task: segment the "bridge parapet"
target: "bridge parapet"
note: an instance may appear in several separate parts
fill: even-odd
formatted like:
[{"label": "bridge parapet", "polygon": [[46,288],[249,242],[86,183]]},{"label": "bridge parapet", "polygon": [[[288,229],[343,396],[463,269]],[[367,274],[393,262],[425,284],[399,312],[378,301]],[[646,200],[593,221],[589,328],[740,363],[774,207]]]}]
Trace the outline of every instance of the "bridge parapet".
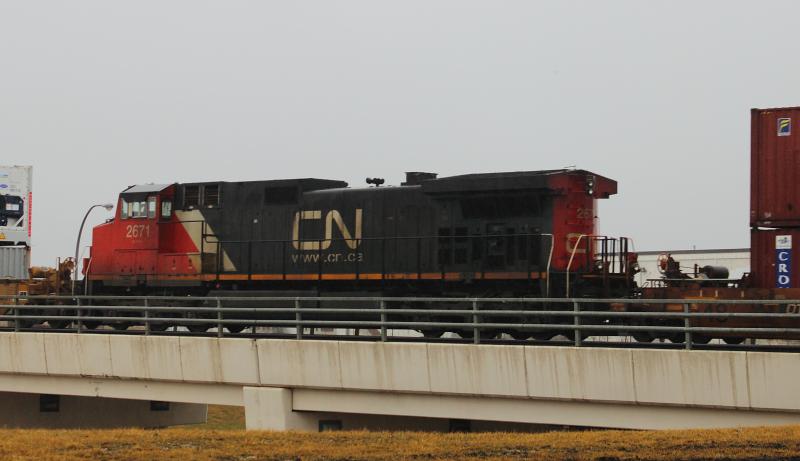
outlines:
[{"label": "bridge parapet", "polygon": [[[314,395],[340,395],[339,403],[316,411],[343,411],[348,397],[361,412],[372,405],[379,414],[403,414],[427,399],[458,402],[447,408],[456,409],[467,402],[506,405],[510,402],[533,408],[529,413],[488,410],[474,419],[610,427],[689,427],[800,422],[800,397],[794,387],[800,376],[800,355],[785,353],[627,349],[337,341],[105,335],[88,334],[0,333],[0,392],[34,392],[237,405],[247,405],[244,389],[251,389],[251,399],[264,409],[264,400],[253,396],[253,388],[280,388],[302,396],[294,410],[312,411],[311,402],[322,401]],[[681,409],[694,416],[647,421],[646,414],[675,413]],[[586,416],[558,419],[558,413],[577,415],[580,405]],[[623,419],[609,415],[637,412],[640,416]],[[443,410],[440,417],[451,417],[459,411]],[[537,405],[549,405],[547,412],[532,410]],[[415,403],[397,404],[401,399],[417,399]],[[281,393],[280,405],[285,408],[286,394]],[[382,399],[382,406],[365,403]],[[252,422],[272,420],[252,417]]]}]

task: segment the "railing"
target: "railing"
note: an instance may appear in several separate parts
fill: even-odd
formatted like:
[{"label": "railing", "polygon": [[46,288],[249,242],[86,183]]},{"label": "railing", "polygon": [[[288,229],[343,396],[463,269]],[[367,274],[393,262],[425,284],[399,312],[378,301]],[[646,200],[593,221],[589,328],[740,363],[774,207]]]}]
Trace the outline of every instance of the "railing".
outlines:
[{"label": "railing", "polygon": [[[591,345],[590,336],[629,336],[644,333],[666,337],[690,350],[700,337],[769,338],[800,339],[800,300],[693,300],[593,299],[350,297],[113,297],[109,296],[49,297],[4,296],[5,303],[0,306],[0,321],[7,322],[7,330],[26,331],[46,322],[57,328],[40,328],[36,331],[85,332],[100,325],[144,327],[130,334],[177,334],[177,327],[185,327],[199,335],[234,336],[244,328],[252,328],[251,334],[258,335],[261,327],[293,328],[293,337],[300,339],[315,335],[305,331],[321,328],[374,329],[378,340],[389,341],[391,330],[455,332],[477,344],[488,340],[501,332],[566,334],[575,347]],[[654,306],[679,305],[683,311],[608,311],[609,306],[625,305],[631,309],[644,308],[643,304]],[[747,306],[753,311],[725,312],[695,312],[701,305]],[[710,319],[719,322],[738,322],[739,326],[706,326]],[[176,332],[163,332],[167,328],[174,328]],[[129,305],[115,305],[122,301]]]}]

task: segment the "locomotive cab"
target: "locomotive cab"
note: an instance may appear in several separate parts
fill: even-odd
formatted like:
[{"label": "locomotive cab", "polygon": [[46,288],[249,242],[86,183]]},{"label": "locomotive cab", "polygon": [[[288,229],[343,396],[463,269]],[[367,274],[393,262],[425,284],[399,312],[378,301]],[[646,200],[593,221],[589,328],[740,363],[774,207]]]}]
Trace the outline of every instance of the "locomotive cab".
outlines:
[{"label": "locomotive cab", "polygon": [[167,227],[173,217],[172,205],[174,193],[174,186],[149,184],[132,186],[120,193],[114,218],[108,222],[96,227],[93,232],[93,243],[90,260],[83,266],[88,280],[95,280],[115,277],[117,281],[127,285],[141,283],[144,277],[158,273],[160,251],[164,246],[164,236],[170,235]]}]

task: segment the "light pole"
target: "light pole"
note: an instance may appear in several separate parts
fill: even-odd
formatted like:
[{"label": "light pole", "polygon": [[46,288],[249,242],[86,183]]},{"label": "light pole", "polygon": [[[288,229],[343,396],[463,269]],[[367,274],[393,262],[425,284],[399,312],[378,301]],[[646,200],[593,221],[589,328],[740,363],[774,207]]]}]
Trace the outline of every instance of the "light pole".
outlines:
[{"label": "light pole", "polygon": [[74,273],[72,281],[72,287],[71,291],[73,296],[75,295],[75,291],[76,283],[78,276],[78,264],[79,250],[81,237],[85,223],[90,213],[94,208],[98,207],[102,207],[109,211],[113,210],[113,204],[107,203],[109,204],[97,204],[90,207],[83,218],[79,231],[77,238],[75,250],[74,263]]}]

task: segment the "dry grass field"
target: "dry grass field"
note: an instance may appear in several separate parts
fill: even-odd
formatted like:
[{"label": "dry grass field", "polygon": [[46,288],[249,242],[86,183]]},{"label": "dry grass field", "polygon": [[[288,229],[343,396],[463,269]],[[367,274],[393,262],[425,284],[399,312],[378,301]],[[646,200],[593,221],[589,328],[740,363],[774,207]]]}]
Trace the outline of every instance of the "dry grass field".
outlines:
[{"label": "dry grass field", "polygon": [[208,408],[207,422],[205,424],[196,426],[187,426],[187,428],[212,429],[232,429],[245,430],[245,424],[244,407],[209,405]]},{"label": "dry grass field", "polygon": [[208,425],[158,430],[0,430],[0,460],[136,460],[212,460],[216,461],[295,460],[309,461],[314,460],[545,460],[549,461],[572,460],[602,461],[641,460],[800,460],[800,426],[731,430],[664,431],[660,432],[603,431],[555,432],[535,434],[503,433],[451,434],[402,432],[337,432],[315,433],[244,432],[242,409],[227,407],[210,407]]}]

